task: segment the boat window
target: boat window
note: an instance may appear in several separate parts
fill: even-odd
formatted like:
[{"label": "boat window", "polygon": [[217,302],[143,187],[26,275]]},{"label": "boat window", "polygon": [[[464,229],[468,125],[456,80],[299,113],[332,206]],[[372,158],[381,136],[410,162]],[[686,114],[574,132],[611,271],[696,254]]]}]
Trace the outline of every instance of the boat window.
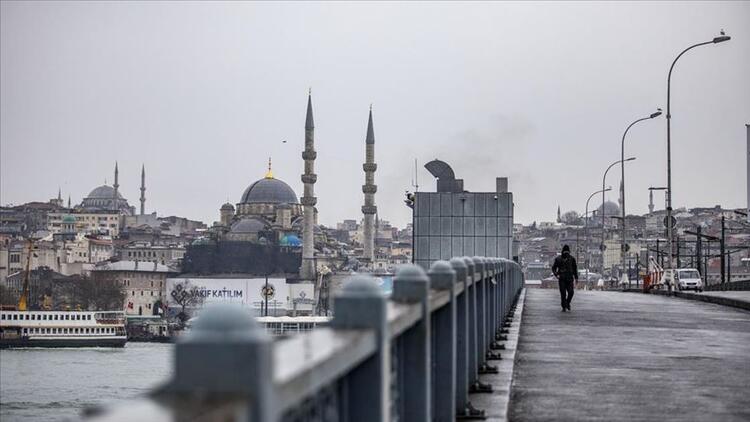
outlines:
[{"label": "boat window", "polygon": [[28,334],[28,329],[26,328],[24,328],[23,331],[24,334]]},{"label": "boat window", "polygon": [[69,320],[70,319],[70,315],[65,315],[65,320]]},{"label": "boat window", "polygon": [[52,329],[52,333],[57,333],[57,328],[52,328],[51,331]]},{"label": "boat window", "polygon": [[4,320],[5,318],[5,314],[1,314],[3,315],[0,315],[0,319]]},{"label": "boat window", "polygon": [[14,320],[17,320],[18,319],[18,315],[14,314],[13,317]]},{"label": "boat window", "polygon": [[60,315],[55,314],[54,316],[54,320],[58,320],[59,316]]},{"label": "boat window", "polygon": [[36,319],[36,315],[34,314],[31,315],[31,320],[35,320]]},{"label": "boat window", "polygon": [[30,316],[29,318],[29,314],[26,314],[25,316],[25,320],[29,320]]}]

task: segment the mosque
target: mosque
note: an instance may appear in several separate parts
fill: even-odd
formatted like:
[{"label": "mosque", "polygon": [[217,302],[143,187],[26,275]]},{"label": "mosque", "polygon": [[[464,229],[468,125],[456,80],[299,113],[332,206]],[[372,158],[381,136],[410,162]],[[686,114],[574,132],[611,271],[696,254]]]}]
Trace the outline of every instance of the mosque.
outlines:
[{"label": "mosque", "polygon": [[223,204],[220,209],[219,225],[215,227],[219,238],[228,241],[243,241],[261,244],[278,244],[279,246],[296,248],[302,245],[300,238],[303,220],[303,208],[295,192],[287,183],[274,177],[269,157],[268,170],[264,177],[250,184],[244,191],[236,208],[230,203]]},{"label": "mosque", "polygon": [[[210,229],[208,235],[195,241],[187,249],[182,264],[183,275],[203,276],[223,274],[267,275],[271,274],[282,275],[288,280],[316,280],[318,272],[316,261],[324,236],[318,224],[317,199],[314,195],[314,186],[317,180],[315,172],[314,124],[311,94],[308,97],[305,125],[305,146],[302,156],[304,163],[304,173],[300,176],[305,188],[300,198],[288,184],[274,176],[269,158],[267,171],[264,177],[251,183],[244,191],[236,205],[225,203],[219,208],[219,222]],[[371,110],[370,109],[365,142],[365,183],[362,188],[364,203],[362,210],[365,222],[364,253],[361,260],[366,264],[372,262],[374,253],[374,216],[377,211],[374,198],[378,187],[374,184],[375,162],[375,141]]]},{"label": "mosque", "polygon": [[[122,196],[119,191],[119,175],[118,164],[115,162],[114,177],[114,184],[111,186],[106,183],[93,189],[83,200],[81,204],[75,206],[75,211],[80,213],[115,212],[121,215],[129,216],[136,215],[136,210],[134,206],[129,205],[127,199]],[[141,214],[144,214],[145,198],[145,168],[142,167],[141,180]],[[70,209],[70,202],[68,206]]]}]

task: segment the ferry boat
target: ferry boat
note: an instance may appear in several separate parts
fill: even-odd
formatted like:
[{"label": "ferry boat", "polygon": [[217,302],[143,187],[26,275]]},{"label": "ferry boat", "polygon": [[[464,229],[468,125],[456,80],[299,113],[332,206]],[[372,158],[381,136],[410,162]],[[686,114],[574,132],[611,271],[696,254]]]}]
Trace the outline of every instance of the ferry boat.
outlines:
[{"label": "ferry boat", "polygon": [[0,348],[23,347],[123,347],[127,340],[124,311],[12,311],[0,310]]}]

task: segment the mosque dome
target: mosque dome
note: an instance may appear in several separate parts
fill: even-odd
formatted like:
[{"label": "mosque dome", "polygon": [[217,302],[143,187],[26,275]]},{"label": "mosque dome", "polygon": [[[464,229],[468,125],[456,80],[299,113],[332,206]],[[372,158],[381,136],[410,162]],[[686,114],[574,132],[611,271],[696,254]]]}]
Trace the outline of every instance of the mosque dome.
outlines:
[{"label": "mosque dome", "polygon": [[65,215],[62,219],[62,223],[65,224],[72,224],[76,223],[76,220],[74,216],[70,215]]},{"label": "mosque dome", "polygon": [[[620,215],[620,207],[615,203],[611,201],[606,201],[604,204],[605,216],[616,216]],[[600,216],[602,215],[602,206],[600,205],[597,209],[597,215]]]},{"label": "mosque dome", "polygon": [[238,221],[231,226],[230,233],[235,234],[254,234],[265,229],[266,225],[263,221],[253,218],[245,218],[239,221]]},{"label": "mosque dome", "polygon": [[289,234],[284,236],[283,236],[280,242],[280,246],[285,246],[298,247],[302,245],[301,241],[298,236],[297,236],[293,234]]},{"label": "mosque dome", "polygon": [[[87,197],[89,199],[112,199],[114,196],[114,187],[106,185],[101,186],[97,187],[91,191]],[[123,200],[123,197],[118,191],[118,198]]]},{"label": "mosque dome", "polygon": [[234,211],[235,208],[234,207],[231,203],[224,203],[220,209],[221,210]]},{"label": "mosque dome", "polygon": [[268,176],[251,184],[243,193],[240,204],[255,204],[259,203],[270,204],[279,204],[284,203],[297,204],[299,201],[293,189],[284,182],[278,179]]}]

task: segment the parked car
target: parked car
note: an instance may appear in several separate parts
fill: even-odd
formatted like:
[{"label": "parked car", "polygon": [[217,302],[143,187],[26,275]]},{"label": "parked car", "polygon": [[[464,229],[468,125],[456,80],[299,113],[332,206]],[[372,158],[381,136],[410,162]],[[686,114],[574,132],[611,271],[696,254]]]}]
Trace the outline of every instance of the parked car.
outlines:
[{"label": "parked car", "polygon": [[695,269],[689,268],[691,269],[678,269],[675,271],[676,277],[676,283],[679,290],[694,290],[697,292],[703,292],[703,283],[699,272]]}]

